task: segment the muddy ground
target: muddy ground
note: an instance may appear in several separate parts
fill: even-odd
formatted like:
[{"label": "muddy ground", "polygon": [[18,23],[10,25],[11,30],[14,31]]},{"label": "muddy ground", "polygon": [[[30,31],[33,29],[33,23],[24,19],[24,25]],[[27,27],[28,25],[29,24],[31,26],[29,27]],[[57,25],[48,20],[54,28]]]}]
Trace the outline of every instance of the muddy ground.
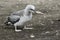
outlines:
[{"label": "muddy ground", "polygon": [[[39,1],[37,2],[30,3],[28,2],[26,3],[25,1],[19,2],[21,1],[11,0],[0,0],[0,40],[60,40],[60,21],[58,21],[60,18],[60,2],[59,4],[60,1],[58,0],[48,0],[50,1],[46,0],[45,1],[43,0],[44,1],[41,0],[40,1],[40,4],[38,3]],[[14,27],[12,26],[5,26],[4,23],[5,18],[11,13],[15,11],[22,10],[20,9],[26,8],[24,7],[28,4],[32,4],[36,6],[36,10],[38,10],[42,12],[43,13],[45,13],[43,15],[39,14],[35,14],[34,13],[33,18],[28,24],[33,24],[29,27],[33,27],[35,29],[30,30],[26,30],[26,29],[20,32],[16,32],[14,31]],[[35,37],[29,37],[33,34]]]}]

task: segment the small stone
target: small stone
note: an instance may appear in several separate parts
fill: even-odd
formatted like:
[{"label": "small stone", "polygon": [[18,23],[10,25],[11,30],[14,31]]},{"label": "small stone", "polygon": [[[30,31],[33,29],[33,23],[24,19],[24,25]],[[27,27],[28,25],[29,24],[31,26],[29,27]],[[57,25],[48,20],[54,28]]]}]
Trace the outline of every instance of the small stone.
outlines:
[{"label": "small stone", "polygon": [[42,17],[46,18],[48,17],[44,16]]},{"label": "small stone", "polygon": [[45,25],[46,24],[40,23],[41,25]]},{"label": "small stone", "polygon": [[56,34],[58,37],[59,33],[59,32],[57,32]]},{"label": "small stone", "polygon": [[32,38],[36,37],[32,34],[29,36]]},{"label": "small stone", "polygon": [[51,21],[51,25],[52,24],[55,22]]},{"label": "small stone", "polygon": [[51,33],[48,31],[46,32],[44,33]]}]

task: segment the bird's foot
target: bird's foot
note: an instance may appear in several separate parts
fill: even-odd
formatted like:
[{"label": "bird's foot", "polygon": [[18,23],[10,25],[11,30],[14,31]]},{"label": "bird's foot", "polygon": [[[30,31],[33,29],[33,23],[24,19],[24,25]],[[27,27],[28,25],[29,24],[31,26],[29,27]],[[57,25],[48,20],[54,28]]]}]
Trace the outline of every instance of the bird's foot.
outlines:
[{"label": "bird's foot", "polygon": [[25,26],[24,29],[32,29],[34,28],[29,28]]},{"label": "bird's foot", "polygon": [[23,28],[26,29],[34,29],[32,28]]},{"label": "bird's foot", "polygon": [[14,30],[17,32],[21,31],[23,30]]}]

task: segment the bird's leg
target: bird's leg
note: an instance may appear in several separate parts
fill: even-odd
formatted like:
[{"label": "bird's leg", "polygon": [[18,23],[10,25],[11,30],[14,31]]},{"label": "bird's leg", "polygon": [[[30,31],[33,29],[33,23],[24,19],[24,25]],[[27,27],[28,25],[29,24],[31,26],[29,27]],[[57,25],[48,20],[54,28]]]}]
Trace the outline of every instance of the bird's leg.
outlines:
[{"label": "bird's leg", "polygon": [[18,32],[23,30],[18,30],[16,25],[15,27],[15,31]]}]

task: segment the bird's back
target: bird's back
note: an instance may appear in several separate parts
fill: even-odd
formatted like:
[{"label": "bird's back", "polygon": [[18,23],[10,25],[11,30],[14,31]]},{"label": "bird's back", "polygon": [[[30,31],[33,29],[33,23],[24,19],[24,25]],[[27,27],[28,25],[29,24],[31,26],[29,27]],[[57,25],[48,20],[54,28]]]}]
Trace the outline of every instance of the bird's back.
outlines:
[{"label": "bird's back", "polygon": [[19,10],[19,11],[11,13],[11,15],[14,15],[23,16],[24,12],[24,10]]}]

